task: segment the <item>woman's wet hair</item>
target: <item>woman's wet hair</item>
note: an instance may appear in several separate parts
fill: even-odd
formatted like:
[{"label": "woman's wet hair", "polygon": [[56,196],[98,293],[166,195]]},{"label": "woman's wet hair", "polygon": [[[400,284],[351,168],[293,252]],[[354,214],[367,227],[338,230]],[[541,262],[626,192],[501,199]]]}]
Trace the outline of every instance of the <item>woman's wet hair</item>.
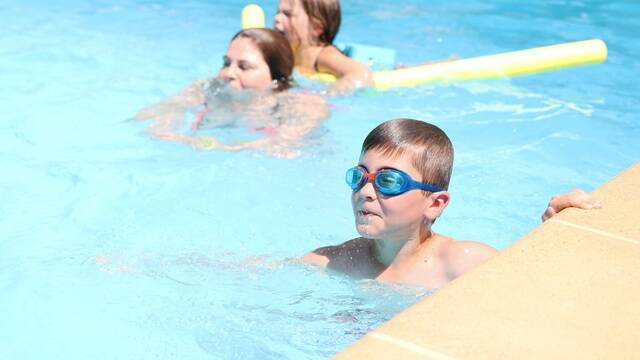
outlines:
[{"label": "woman's wet hair", "polygon": [[376,150],[389,157],[398,157],[408,152],[412,155],[412,165],[420,172],[422,177],[420,181],[447,188],[451,177],[454,153],[452,144],[445,132],[436,126],[419,120],[402,118],[387,121],[379,125],[371,131],[365,139],[362,148],[362,154],[371,150]]},{"label": "woman's wet hair", "polygon": [[258,48],[262,55],[270,70],[270,75],[276,86],[275,91],[281,91],[290,88],[292,84],[292,74],[294,63],[294,56],[289,43],[285,36],[279,32],[271,29],[263,28],[252,28],[243,30],[235,34],[231,41],[240,38],[246,38],[251,39]]},{"label": "woman's wet hair", "polygon": [[313,26],[319,26],[322,30],[318,38],[320,45],[328,45],[332,44],[339,30],[341,19],[341,13],[339,0],[300,0],[303,8],[309,18],[311,30],[313,30]]}]

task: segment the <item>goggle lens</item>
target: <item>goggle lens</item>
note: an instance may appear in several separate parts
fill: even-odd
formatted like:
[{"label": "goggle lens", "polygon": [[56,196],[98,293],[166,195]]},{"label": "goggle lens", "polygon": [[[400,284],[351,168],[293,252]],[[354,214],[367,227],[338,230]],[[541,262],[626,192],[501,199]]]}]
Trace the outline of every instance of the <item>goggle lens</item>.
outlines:
[{"label": "goggle lens", "polygon": [[362,187],[361,186],[363,182],[364,174],[365,176],[364,172],[361,168],[356,167],[349,169],[346,174],[346,180],[347,184],[351,187],[352,190],[357,190]]},{"label": "goggle lens", "polygon": [[399,173],[390,171],[388,172],[381,172],[375,175],[375,184],[379,191],[383,194],[388,195],[392,195],[399,194],[405,186],[406,181]]}]

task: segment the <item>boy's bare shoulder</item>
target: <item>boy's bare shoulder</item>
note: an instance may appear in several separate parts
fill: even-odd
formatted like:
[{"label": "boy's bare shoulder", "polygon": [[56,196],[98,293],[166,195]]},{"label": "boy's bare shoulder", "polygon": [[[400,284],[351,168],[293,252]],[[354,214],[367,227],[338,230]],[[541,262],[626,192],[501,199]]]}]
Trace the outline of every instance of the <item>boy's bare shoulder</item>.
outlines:
[{"label": "boy's bare shoulder", "polygon": [[304,262],[328,269],[337,271],[358,278],[375,278],[381,271],[381,265],[375,258],[372,251],[372,240],[359,237],[345,242],[338,245],[322,247],[315,250],[307,254],[303,258]]},{"label": "boy's bare shoulder", "polygon": [[448,273],[456,277],[472,269],[491,258],[497,254],[497,250],[490,246],[476,241],[464,240],[456,240],[452,239],[444,243],[440,253],[442,259],[446,265]]}]

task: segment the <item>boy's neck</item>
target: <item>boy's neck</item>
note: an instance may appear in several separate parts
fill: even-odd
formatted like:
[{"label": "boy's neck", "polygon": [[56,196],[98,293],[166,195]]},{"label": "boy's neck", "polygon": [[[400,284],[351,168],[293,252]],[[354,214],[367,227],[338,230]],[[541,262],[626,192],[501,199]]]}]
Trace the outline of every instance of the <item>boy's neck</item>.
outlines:
[{"label": "boy's neck", "polygon": [[386,267],[388,267],[394,263],[402,263],[407,259],[414,255],[424,245],[426,245],[429,239],[433,235],[430,229],[426,227],[422,227],[416,236],[405,240],[396,240],[374,239],[373,246],[374,255],[378,261]]}]

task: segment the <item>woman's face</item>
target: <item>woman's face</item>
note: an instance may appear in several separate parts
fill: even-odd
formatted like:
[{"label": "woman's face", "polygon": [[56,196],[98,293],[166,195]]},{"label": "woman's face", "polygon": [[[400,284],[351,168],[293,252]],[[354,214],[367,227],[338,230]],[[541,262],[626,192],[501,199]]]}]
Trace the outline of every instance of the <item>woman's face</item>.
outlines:
[{"label": "woman's face", "polygon": [[239,37],[231,42],[223,59],[223,65],[218,74],[218,79],[227,81],[232,88],[240,90],[247,89],[265,90],[271,87],[272,81],[270,73],[270,69],[261,52],[255,44],[253,40],[243,37]]}]

